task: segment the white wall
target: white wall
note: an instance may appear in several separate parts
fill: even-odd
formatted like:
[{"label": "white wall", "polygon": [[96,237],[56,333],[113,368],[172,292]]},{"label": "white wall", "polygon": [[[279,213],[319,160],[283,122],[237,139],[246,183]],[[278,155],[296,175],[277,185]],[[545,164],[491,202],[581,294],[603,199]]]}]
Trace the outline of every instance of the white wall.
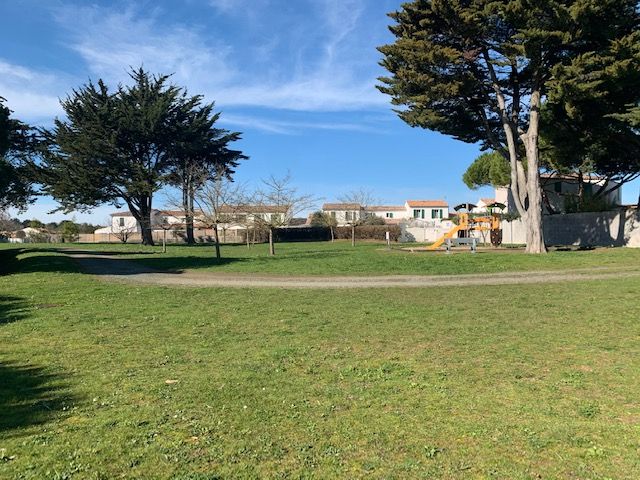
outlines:
[{"label": "white wall", "polygon": [[[111,226],[112,232],[118,232],[131,230],[132,231],[139,232],[141,231],[137,222],[135,218],[129,215],[130,216],[113,216]],[[123,219],[124,225],[121,225],[120,220]]]},{"label": "white wall", "polygon": [[409,242],[430,243],[435,241],[455,227],[453,222],[445,220],[446,221],[413,221],[401,226],[402,229],[401,242]]}]

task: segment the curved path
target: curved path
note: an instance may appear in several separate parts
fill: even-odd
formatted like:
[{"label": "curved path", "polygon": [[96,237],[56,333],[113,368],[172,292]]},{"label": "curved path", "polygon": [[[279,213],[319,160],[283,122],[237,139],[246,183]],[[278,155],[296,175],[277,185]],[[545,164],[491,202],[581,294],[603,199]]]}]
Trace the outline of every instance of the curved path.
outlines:
[{"label": "curved path", "polygon": [[610,268],[604,267],[563,271],[544,271],[510,272],[485,274],[437,275],[426,276],[414,275],[365,276],[279,276],[259,274],[244,274],[201,272],[175,272],[159,271],[132,261],[93,252],[65,251],[65,253],[78,262],[82,270],[110,281],[140,284],[173,286],[216,287],[310,288],[315,289],[354,288],[464,286],[479,285],[528,284],[636,277],[640,277],[640,271],[637,267],[625,268]]}]

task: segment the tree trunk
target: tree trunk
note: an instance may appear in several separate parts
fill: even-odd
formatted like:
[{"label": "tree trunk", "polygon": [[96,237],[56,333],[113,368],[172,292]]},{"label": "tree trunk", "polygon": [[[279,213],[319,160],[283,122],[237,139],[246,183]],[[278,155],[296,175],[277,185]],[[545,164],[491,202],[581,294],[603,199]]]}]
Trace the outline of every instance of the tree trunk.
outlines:
[{"label": "tree trunk", "polygon": [[184,174],[183,187],[183,209],[185,213],[185,223],[186,243],[190,245],[195,243],[193,228],[193,200],[192,181],[189,173],[185,172]]},{"label": "tree trunk", "polygon": [[352,225],[352,246],[355,247],[355,225]]},{"label": "tree trunk", "polygon": [[529,130],[525,138],[525,143],[527,158],[527,183],[528,203],[527,214],[525,219],[527,244],[526,249],[527,253],[541,254],[547,252],[546,246],[544,241],[542,211],[542,196],[539,172],[539,156],[538,139],[540,96],[540,92],[534,91],[532,94],[530,120]]},{"label": "tree trunk", "polygon": [[218,230],[218,224],[214,225],[214,230],[215,246],[216,258],[219,259],[221,258],[220,244]]},{"label": "tree trunk", "polygon": [[271,256],[275,256],[275,252],[273,234],[273,228],[270,227],[269,230],[269,255]]},{"label": "tree trunk", "polygon": [[131,201],[127,201],[131,213],[140,225],[141,231],[142,245],[153,246],[154,242],[152,232],[151,218],[152,204],[152,199],[150,196],[144,197],[137,198],[136,201],[138,208],[136,209]]},{"label": "tree trunk", "polygon": [[163,229],[163,234],[162,249],[162,253],[166,253],[166,240],[167,230],[165,229]]},{"label": "tree trunk", "polygon": [[334,231],[333,226],[330,226],[331,242],[333,243],[335,238],[334,233]]}]

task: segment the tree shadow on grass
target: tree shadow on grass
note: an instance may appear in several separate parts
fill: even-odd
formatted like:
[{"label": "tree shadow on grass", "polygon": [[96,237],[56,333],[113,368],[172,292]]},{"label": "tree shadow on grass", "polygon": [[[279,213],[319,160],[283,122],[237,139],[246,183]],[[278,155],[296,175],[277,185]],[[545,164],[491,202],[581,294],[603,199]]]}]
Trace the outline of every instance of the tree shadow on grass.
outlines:
[{"label": "tree shadow on grass", "polygon": [[0,325],[14,322],[22,319],[26,317],[26,309],[28,308],[28,304],[22,298],[18,297],[4,295],[0,295]]},{"label": "tree shadow on grass", "polygon": [[271,257],[266,254],[260,255],[229,257],[225,257],[218,259],[213,256],[178,256],[160,255],[149,257],[142,259],[140,263],[152,269],[173,273],[178,273],[185,270],[206,269],[211,269],[215,270],[215,267],[235,263],[248,263],[256,265],[273,264],[274,262],[285,261],[293,259],[300,259],[300,261],[316,259],[327,259],[331,257],[346,256],[349,252],[332,251],[330,252],[318,252],[300,251],[288,252],[284,251]]},{"label": "tree shadow on grass", "polygon": [[[77,272],[77,267],[67,257],[54,254],[59,252],[54,248],[12,248],[0,251],[0,275],[7,275],[19,273],[49,272],[68,273]],[[26,255],[31,253],[34,255]]]},{"label": "tree shadow on grass", "polygon": [[10,436],[18,433],[14,431],[27,427],[43,424],[61,415],[64,410],[76,400],[70,393],[68,384],[62,376],[42,367],[29,364],[20,364],[13,362],[1,362],[0,367],[0,436]]}]

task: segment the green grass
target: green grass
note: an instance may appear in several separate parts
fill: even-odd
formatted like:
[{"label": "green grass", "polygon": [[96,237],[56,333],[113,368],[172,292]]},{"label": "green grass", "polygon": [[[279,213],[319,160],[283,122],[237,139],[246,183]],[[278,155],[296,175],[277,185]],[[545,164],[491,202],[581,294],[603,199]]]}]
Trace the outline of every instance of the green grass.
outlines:
[{"label": "green grass", "polygon": [[251,273],[265,273],[279,275],[360,275],[417,274],[430,275],[476,273],[491,273],[508,271],[552,270],[597,267],[595,266],[622,267],[640,265],[640,249],[604,248],[588,251],[555,251],[543,256],[527,255],[520,250],[492,252],[484,251],[474,254],[464,250],[448,255],[441,252],[419,252],[413,253],[399,249],[387,250],[383,244],[362,242],[354,248],[347,242],[290,243],[277,245],[277,256],[268,257],[268,245],[260,244],[248,249],[243,245],[226,245],[222,247],[223,258],[219,261],[214,258],[213,247],[208,245],[186,246],[169,245],[167,254],[162,254],[160,247],[145,247],[138,245],[127,245],[85,244],[78,247],[103,251],[120,252],[124,258],[140,262],[151,267],[168,270],[200,270],[216,272]]},{"label": "green grass", "polygon": [[24,252],[10,261],[12,249],[0,252],[0,334],[0,478],[42,479],[151,478],[201,479],[216,478],[312,478],[635,479],[640,477],[640,324],[640,278],[559,284],[496,287],[489,291],[481,287],[328,291],[136,287],[102,282],[77,272],[70,260],[51,251]]}]

